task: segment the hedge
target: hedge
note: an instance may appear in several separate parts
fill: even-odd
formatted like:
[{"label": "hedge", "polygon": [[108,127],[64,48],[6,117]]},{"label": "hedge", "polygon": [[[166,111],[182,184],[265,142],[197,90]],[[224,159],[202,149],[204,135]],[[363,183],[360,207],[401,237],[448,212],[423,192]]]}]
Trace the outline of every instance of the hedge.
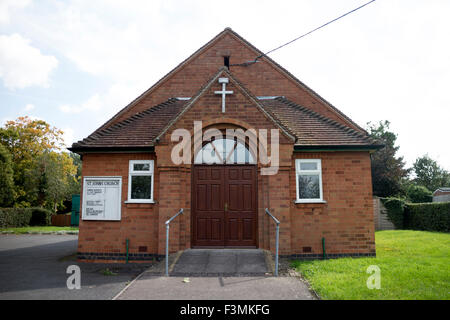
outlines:
[{"label": "hedge", "polygon": [[381,198],[382,201],[387,210],[387,215],[389,219],[394,225],[396,229],[405,229],[420,230],[433,231],[450,232],[450,202],[420,203],[406,203],[405,200],[397,198]]},{"label": "hedge", "polygon": [[386,212],[389,219],[394,225],[396,229],[401,229],[405,227],[404,214],[405,201],[403,199],[395,198],[383,198],[381,199],[385,207],[387,212]]},{"label": "hedge", "polygon": [[39,226],[50,225],[51,221],[52,212],[43,208],[0,208],[0,228],[22,227],[25,226]]},{"label": "hedge", "polygon": [[415,230],[424,230],[433,231],[450,232],[450,202],[438,202],[436,203],[406,204],[408,205],[405,208],[405,219],[407,222],[407,228]]},{"label": "hedge", "polygon": [[407,196],[409,199],[411,203],[431,203],[433,198],[432,196],[432,192],[430,191],[425,187],[424,186],[412,185],[407,190]]}]

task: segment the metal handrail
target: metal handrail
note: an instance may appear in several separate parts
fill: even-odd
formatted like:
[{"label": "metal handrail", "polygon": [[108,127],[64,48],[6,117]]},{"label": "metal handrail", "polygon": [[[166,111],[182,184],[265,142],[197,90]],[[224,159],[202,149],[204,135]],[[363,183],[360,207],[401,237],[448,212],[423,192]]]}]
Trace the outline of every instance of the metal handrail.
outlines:
[{"label": "metal handrail", "polygon": [[275,276],[278,276],[278,267],[279,245],[279,229],[280,221],[272,215],[268,209],[267,207],[265,210],[265,211],[274,221],[276,224],[276,246],[275,265]]},{"label": "metal handrail", "polygon": [[178,215],[183,213],[183,208],[181,208],[178,213],[175,214],[175,215],[165,222],[166,228],[166,254],[165,271],[165,275],[168,276],[169,276],[169,270],[168,272],[169,266],[168,268],[169,250],[169,236],[170,222],[178,216]]}]

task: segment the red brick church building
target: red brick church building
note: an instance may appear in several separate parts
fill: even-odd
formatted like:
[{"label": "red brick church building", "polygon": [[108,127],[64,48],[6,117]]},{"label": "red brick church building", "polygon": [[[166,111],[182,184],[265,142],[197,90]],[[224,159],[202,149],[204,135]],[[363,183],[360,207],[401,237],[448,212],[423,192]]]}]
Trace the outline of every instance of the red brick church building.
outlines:
[{"label": "red brick church building", "polygon": [[[138,262],[160,257],[165,251],[165,222],[182,208],[184,212],[170,223],[170,252],[191,248],[260,248],[275,251],[275,224],[265,212],[266,207],[280,222],[280,255],[301,258],[319,258],[323,255],[322,237],[328,257],[375,255],[370,153],[380,147],[362,128],[269,57],[264,56],[251,63],[263,53],[228,27],[193,54],[85,139],[73,144],[70,150],[81,155],[83,180],[78,252],[78,259],[86,261],[125,261],[127,247],[129,260]],[[245,133],[244,140],[226,135],[227,131]]]}]

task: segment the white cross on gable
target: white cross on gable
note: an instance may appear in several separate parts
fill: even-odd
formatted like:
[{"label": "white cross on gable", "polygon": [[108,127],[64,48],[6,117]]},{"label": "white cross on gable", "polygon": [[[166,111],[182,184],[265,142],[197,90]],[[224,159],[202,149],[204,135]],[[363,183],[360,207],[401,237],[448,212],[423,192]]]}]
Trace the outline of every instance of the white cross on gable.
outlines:
[{"label": "white cross on gable", "polygon": [[222,91],[215,91],[215,94],[221,94],[222,96],[222,113],[225,113],[225,99],[227,94],[233,94],[233,91],[227,91],[226,89],[226,85],[229,81],[229,79],[227,78],[220,78],[219,77],[218,82],[222,84]]}]

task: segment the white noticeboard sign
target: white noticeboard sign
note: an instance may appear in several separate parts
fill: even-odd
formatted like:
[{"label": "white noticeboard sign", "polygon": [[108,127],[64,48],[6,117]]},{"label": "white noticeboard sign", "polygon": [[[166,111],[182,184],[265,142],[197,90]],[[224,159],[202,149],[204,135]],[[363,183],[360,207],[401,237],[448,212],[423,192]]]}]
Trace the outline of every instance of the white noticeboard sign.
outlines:
[{"label": "white noticeboard sign", "polygon": [[122,177],[103,177],[84,177],[83,184],[83,193],[82,216],[82,220],[112,220],[119,221],[121,218],[121,199]]}]

